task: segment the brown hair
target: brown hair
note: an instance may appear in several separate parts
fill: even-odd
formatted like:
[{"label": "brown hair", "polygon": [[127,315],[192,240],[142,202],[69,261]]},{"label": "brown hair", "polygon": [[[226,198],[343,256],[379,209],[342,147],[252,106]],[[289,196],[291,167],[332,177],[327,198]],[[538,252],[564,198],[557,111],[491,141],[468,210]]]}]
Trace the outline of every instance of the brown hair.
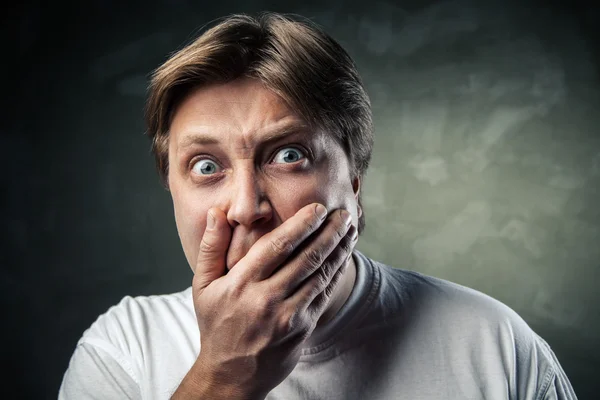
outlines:
[{"label": "brown hair", "polygon": [[[258,78],[264,85],[282,98],[313,128],[320,128],[333,136],[343,148],[349,160],[352,180],[357,176],[363,179],[370,161],[373,144],[373,131],[370,101],[354,63],[348,54],[336,41],[310,20],[298,16],[273,13],[262,13],[255,17],[244,14],[230,15],[173,55],[153,73],[149,89],[146,111],[147,134],[152,140],[152,149],[162,184],[168,191],[168,150],[169,128],[174,111],[182,99],[193,89],[205,84],[226,83],[241,77]],[[365,223],[364,212],[359,219],[358,233],[362,233]],[[358,199],[358,204],[362,209],[361,190]]]}]

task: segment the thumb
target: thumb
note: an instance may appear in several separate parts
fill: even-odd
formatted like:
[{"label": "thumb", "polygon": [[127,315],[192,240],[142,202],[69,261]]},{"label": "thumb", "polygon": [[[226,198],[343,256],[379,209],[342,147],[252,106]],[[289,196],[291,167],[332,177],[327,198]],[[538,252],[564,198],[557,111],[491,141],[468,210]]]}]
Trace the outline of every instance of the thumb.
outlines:
[{"label": "thumb", "polygon": [[207,222],[205,231],[201,242],[194,272],[194,285],[199,294],[211,283],[224,275],[225,265],[225,256],[231,240],[231,230],[225,214],[219,208],[210,208],[207,214]]}]

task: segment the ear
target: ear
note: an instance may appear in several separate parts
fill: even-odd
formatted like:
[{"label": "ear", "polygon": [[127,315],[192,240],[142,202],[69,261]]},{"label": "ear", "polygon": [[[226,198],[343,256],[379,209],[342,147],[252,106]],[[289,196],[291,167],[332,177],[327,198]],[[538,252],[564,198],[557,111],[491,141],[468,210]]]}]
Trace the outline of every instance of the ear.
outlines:
[{"label": "ear", "polygon": [[358,176],[354,178],[352,182],[352,186],[356,201],[357,201],[358,215],[359,219],[362,215],[362,209],[360,205],[358,205],[358,199],[360,192],[361,187],[361,183],[360,176],[359,178]]}]

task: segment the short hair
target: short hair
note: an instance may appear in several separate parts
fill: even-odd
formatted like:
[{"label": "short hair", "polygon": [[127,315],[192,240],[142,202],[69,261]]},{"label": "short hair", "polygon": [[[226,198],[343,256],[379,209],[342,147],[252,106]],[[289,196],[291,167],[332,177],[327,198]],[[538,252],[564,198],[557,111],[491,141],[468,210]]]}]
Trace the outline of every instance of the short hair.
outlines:
[{"label": "short hair", "polygon": [[[169,131],[174,112],[182,100],[192,90],[204,85],[229,82],[241,77],[258,78],[266,88],[282,98],[313,129],[321,129],[332,136],[342,147],[349,161],[351,178],[360,177],[362,183],[370,161],[373,145],[373,129],[371,104],[353,60],[342,46],[311,20],[296,15],[264,12],[255,17],[245,14],[236,14],[228,16],[177,52],[152,73],[145,113],[148,134],[152,141],[152,151],[163,186],[169,191],[168,174],[169,168],[168,157]],[[362,233],[365,222],[364,211],[359,219],[358,232]],[[361,189],[357,204],[362,208]]]}]

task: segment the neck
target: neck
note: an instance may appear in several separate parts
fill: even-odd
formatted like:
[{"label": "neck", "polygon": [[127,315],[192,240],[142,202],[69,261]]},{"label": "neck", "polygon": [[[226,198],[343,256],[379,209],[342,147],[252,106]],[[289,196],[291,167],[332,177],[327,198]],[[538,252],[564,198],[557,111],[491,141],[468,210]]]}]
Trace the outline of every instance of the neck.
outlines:
[{"label": "neck", "polygon": [[331,320],[338,312],[346,302],[350,295],[354,287],[356,276],[356,266],[354,260],[354,256],[351,256],[348,262],[348,267],[342,278],[342,280],[333,294],[333,296],[328,306],[317,323],[316,328],[322,326]]}]

